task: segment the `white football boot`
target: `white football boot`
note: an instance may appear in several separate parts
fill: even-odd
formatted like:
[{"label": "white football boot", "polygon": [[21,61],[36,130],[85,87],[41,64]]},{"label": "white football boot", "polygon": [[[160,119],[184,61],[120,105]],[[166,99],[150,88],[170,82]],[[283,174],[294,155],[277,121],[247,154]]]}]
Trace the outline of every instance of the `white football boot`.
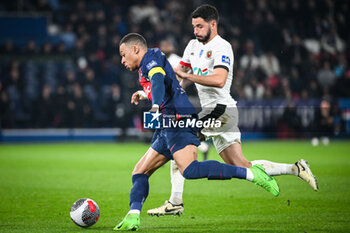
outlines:
[{"label": "white football boot", "polygon": [[177,215],[181,216],[182,212],[183,214],[184,208],[183,203],[176,205],[167,200],[163,205],[157,208],[151,209],[147,211],[147,214],[152,216],[156,216],[173,215]]},{"label": "white football boot", "polygon": [[295,164],[298,169],[298,177],[303,180],[305,181],[316,191],[318,190],[318,186],[317,181],[315,177],[311,171],[307,161],[303,159],[302,159],[295,163]]}]

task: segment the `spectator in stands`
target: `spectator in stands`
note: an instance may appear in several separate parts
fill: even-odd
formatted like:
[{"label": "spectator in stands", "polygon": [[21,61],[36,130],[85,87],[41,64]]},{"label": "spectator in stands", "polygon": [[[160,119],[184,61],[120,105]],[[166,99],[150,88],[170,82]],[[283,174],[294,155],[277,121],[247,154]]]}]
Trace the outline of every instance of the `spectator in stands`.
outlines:
[{"label": "spectator in stands", "polygon": [[296,109],[294,102],[290,101],[291,102],[288,102],[286,106],[283,114],[281,118],[279,119],[278,124],[278,131],[279,137],[286,138],[293,138],[302,136],[303,130],[301,119],[297,114]]},{"label": "spectator in stands", "polygon": [[262,99],[262,98],[264,95],[265,90],[264,86],[260,83],[258,82],[257,78],[253,77],[252,77],[249,82],[249,83],[244,86],[244,94],[247,100],[255,100]]},{"label": "spectator in stands", "polygon": [[280,73],[280,68],[279,61],[276,56],[275,56],[271,50],[269,50],[269,51],[261,56],[259,60],[261,69],[262,69],[265,74],[267,78],[271,78],[273,76],[278,76]]},{"label": "spectator in stands", "polygon": [[24,53],[25,54],[29,55],[33,55],[38,53],[38,49],[35,41],[33,40],[29,40],[25,48]]},{"label": "spectator in stands", "polygon": [[77,80],[75,72],[72,70],[68,70],[65,75],[65,79],[62,84],[63,84],[64,87],[66,91],[69,95],[73,93],[73,91],[75,83],[79,81],[80,80]]},{"label": "spectator in stands", "polygon": [[282,57],[284,57],[284,61],[287,66],[292,67],[290,66],[295,66],[300,69],[303,67],[303,63],[306,57],[307,59],[308,55],[308,52],[304,46],[303,47],[301,39],[298,35],[294,35],[292,41],[292,45],[291,45],[287,48],[287,52],[285,56]]},{"label": "spectator in stands", "polygon": [[155,27],[160,23],[159,15],[159,10],[156,6],[153,0],[147,0],[146,2],[140,1],[136,4],[130,7],[130,15],[129,19],[131,20],[133,24],[139,24],[148,19],[151,24]]},{"label": "spectator in stands", "polygon": [[24,88],[25,84],[21,76],[18,68],[14,67],[10,70],[10,73],[8,79],[5,81],[4,86],[12,86],[18,90],[20,92],[22,92]]},{"label": "spectator in stands", "polygon": [[321,98],[322,94],[321,90],[320,89],[319,85],[316,79],[311,79],[309,83],[308,90],[308,94],[309,98],[314,98],[312,99]]},{"label": "spectator in stands", "polygon": [[99,84],[95,78],[95,73],[92,68],[88,68],[85,72],[84,78],[82,82],[82,88],[84,95],[87,99],[89,102],[90,107],[96,110],[97,109],[99,108],[98,97]]},{"label": "spectator in stands", "polygon": [[52,51],[52,44],[50,42],[46,42],[42,47],[42,49],[41,53],[44,55],[51,55]]},{"label": "spectator in stands", "polygon": [[56,90],[55,97],[55,109],[54,126],[60,128],[66,127],[68,126],[67,121],[67,116],[66,111],[67,113],[67,107],[68,95],[66,94],[66,90],[64,86],[61,84],[59,84]]},{"label": "spectator in stands", "polygon": [[49,85],[44,85],[41,95],[35,106],[36,106],[36,109],[34,114],[33,115],[34,119],[36,123],[36,127],[41,128],[52,128],[54,125],[55,107],[56,109],[55,103],[53,99],[51,94],[51,90]]},{"label": "spectator in stands", "polygon": [[115,32],[119,32],[120,35],[123,36],[128,32],[128,27],[126,22],[125,22],[120,14],[116,14],[114,15],[112,20],[113,22],[110,26],[109,30],[114,33]]},{"label": "spectator in stands", "polygon": [[240,67],[247,72],[254,71],[259,67],[259,60],[255,53],[254,48],[254,42],[251,40],[247,40],[245,46],[245,53],[240,59]]},{"label": "spectator in stands", "polygon": [[245,80],[244,78],[245,83],[249,83],[250,79],[255,78],[257,78],[258,74],[259,63],[259,59],[256,55],[254,49],[254,42],[251,40],[247,40],[245,46],[245,53],[240,59],[240,68],[244,70]]},{"label": "spectator in stands", "polygon": [[275,94],[280,98],[290,100],[292,99],[292,92],[290,86],[289,79],[285,76],[284,75],[281,79],[279,86],[280,87],[275,89]]},{"label": "spectator in stands", "polygon": [[321,44],[323,49],[328,53],[335,56],[337,53],[341,53],[344,52],[345,48],[345,45],[343,41],[338,35],[336,31],[335,27],[331,27],[329,32],[328,33],[323,35],[321,39]]},{"label": "spectator in stands", "polygon": [[323,65],[322,69],[320,69],[317,75],[318,82],[319,82],[322,88],[323,94],[324,95],[329,94],[329,92],[331,88],[334,84],[336,80],[336,76],[334,72],[331,68],[330,62],[326,61],[323,63]]},{"label": "spectator in stands", "polygon": [[329,143],[329,137],[331,137],[334,133],[334,119],[331,107],[330,101],[329,101],[325,99],[321,101],[319,109],[316,112],[313,124],[313,132],[314,136],[311,141],[312,145],[316,146],[319,144],[319,140],[321,140],[324,145],[328,145]]},{"label": "spectator in stands", "polygon": [[303,89],[305,85],[297,68],[296,67],[292,67],[291,69],[289,82],[292,93],[294,99],[299,99],[300,97],[301,92]]},{"label": "spectator in stands", "polygon": [[89,127],[92,122],[92,115],[91,108],[89,102],[85,96],[83,94],[82,89],[79,83],[75,83],[74,86],[72,95],[68,97],[67,105],[67,126],[70,128],[74,128]]},{"label": "spectator in stands", "polygon": [[283,41],[279,24],[276,22],[274,14],[270,11],[269,10],[266,14],[266,18],[265,22],[261,25],[261,29],[259,32],[261,38],[261,42],[263,50],[268,51],[280,52],[279,51],[282,46]]},{"label": "spectator in stands", "polygon": [[236,74],[234,74],[234,76],[231,87],[231,94],[234,99],[245,99],[244,84],[244,71],[241,69],[237,69]]},{"label": "spectator in stands", "polygon": [[[236,58],[240,58],[242,56],[243,52],[242,50],[240,41],[236,38],[234,38],[230,40],[230,44],[231,44],[235,59]],[[234,70],[238,69],[238,66],[239,62],[234,62]]]},{"label": "spectator in stands", "polygon": [[65,44],[62,42],[58,44],[56,48],[56,51],[57,53],[62,55],[67,53],[67,49]]},{"label": "spectator in stands", "polygon": [[7,54],[9,55],[15,53],[16,51],[14,47],[14,44],[12,40],[8,40],[3,44],[5,45],[1,46],[1,50],[0,50],[2,54]]},{"label": "spectator in stands", "polygon": [[127,125],[125,117],[126,112],[125,109],[125,104],[123,103],[122,96],[122,92],[120,86],[116,84],[114,84],[113,86],[112,84],[110,95],[109,95],[105,105],[103,107],[105,112],[107,112],[112,123],[113,128],[114,127],[124,127],[123,125]]},{"label": "spectator in stands", "polygon": [[348,69],[348,70],[342,73],[342,74],[336,81],[333,92],[335,98],[349,98],[350,96],[350,69]]},{"label": "spectator in stands", "polygon": [[38,11],[44,12],[48,12],[52,10],[51,6],[49,5],[47,0],[37,0],[37,4],[36,9]]},{"label": "spectator in stands", "polygon": [[4,129],[13,128],[14,126],[14,122],[13,111],[11,107],[11,105],[7,92],[3,90],[3,91],[0,92],[0,129]]}]

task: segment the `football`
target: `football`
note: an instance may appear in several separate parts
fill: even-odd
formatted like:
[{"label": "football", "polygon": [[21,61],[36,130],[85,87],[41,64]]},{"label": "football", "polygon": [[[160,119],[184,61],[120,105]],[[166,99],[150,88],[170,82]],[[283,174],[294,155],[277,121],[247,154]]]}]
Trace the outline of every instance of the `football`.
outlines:
[{"label": "football", "polygon": [[100,216],[100,211],[99,207],[96,202],[91,199],[87,198],[83,198],[76,201],[72,206],[70,212],[70,216],[73,222],[77,225],[81,227],[88,227],[94,225],[98,220]]}]

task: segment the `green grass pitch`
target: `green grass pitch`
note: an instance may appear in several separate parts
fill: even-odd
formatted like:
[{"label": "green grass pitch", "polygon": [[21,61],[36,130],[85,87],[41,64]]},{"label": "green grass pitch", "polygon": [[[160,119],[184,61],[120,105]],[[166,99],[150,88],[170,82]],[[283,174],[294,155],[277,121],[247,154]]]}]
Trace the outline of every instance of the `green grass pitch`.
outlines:
[{"label": "green grass pitch", "polygon": [[[160,205],[170,197],[170,177],[169,164],[159,169],[150,179],[150,192],[142,211],[140,232],[346,232],[350,232],[350,143],[346,141],[333,142],[328,146],[312,147],[309,142],[295,141],[263,141],[243,143],[243,150],[248,160],[263,159],[291,163],[303,158],[309,161],[313,172],[317,176],[320,188],[319,192],[315,192],[304,182],[293,176],[280,176],[276,178],[280,186],[281,194],[276,198],[269,193],[249,182],[241,180],[216,181],[196,180],[186,181],[184,194],[185,212],[181,217],[174,216],[154,217],[147,216],[146,210]],[[129,194],[131,186],[131,171],[138,160],[148,148],[148,144],[129,143],[121,144],[104,143],[100,144],[20,144],[0,145],[0,232],[90,232],[112,232],[112,228],[121,221],[128,210]],[[101,216],[97,224],[87,229],[79,228],[70,220],[69,209],[78,198],[90,197],[100,205]],[[216,152],[212,149],[209,159],[218,159]]]}]

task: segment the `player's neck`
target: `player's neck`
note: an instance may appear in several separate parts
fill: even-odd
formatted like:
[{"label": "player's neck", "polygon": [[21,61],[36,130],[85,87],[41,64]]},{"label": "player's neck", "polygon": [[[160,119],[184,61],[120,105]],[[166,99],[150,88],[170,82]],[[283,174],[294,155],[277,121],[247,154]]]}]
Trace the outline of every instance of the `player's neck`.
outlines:
[{"label": "player's neck", "polygon": [[206,43],[203,42],[204,45],[208,44],[212,39],[218,35],[218,33],[216,32],[212,32],[210,38],[209,37],[208,41],[204,42]]},{"label": "player's neck", "polygon": [[140,51],[140,55],[138,61],[138,67],[140,67],[142,59],[143,59],[148,50],[147,48],[146,50],[144,50]]}]

